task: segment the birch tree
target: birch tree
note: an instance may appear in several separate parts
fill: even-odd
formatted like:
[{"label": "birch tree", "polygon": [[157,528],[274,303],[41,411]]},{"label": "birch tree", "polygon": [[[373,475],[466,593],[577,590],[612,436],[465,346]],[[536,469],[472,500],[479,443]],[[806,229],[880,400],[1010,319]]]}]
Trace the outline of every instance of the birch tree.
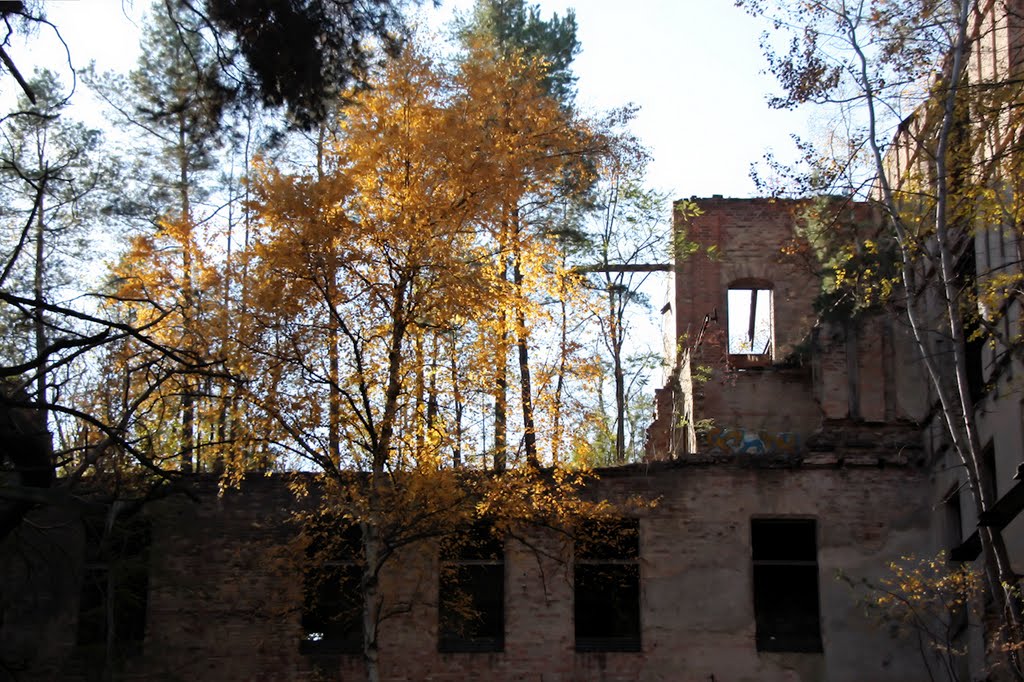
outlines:
[{"label": "birch tree", "polygon": [[[949,440],[966,472],[967,486],[979,517],[994,504],[993,492],[984,483],[990,476],[978,437],[977,405],[970,386],[967,346],[971,339],[964,320],[976,319],[989,335],[995,331],[994,318],[980,313],[978,294],[987,284],[963,269],[964,243],[991,221],[1020,225],[1005,208],[1016,203],[1015,179],[1020,155],[1016,145],[1020,129],[1015,105],[1021,84],[1001,67],[992,72],[974,60],[985,53],[986,36],[1005,7],[1000,3],[919,0],[821,1],[794,4],[742,0],[737,3],[772,20],[776,28],[791,30],[792,40],[781,52],[774,52],[767,37],[769,66],[784,89],[771,103],[788,108],[809,103],[830,107],[841,119],[821,145],[803,144],[806,173],[795,173],[804,192],[851,191],[878,206],[897,249],[899,279],[912,332]],[[1001,530],[985,525],[979,529],[989,593],[1004,619],[1010,643],[1022,640],[1018,579],[1012,570]],[[1001,302],[987,309],[997,311],[1016,304],[1015,286],[999,288]],[[1011,670],[1021,678],[1015,655],[1010,655]]]}]

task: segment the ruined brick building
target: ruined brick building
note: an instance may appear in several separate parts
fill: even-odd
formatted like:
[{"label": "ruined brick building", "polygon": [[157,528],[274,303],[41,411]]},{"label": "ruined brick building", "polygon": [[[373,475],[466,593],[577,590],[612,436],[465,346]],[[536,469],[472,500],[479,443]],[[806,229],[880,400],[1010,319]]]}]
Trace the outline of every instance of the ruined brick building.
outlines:
[{"label": "ruined brick building", "polygon": [[[901,681],[922,679],[917,644],[879,627],[862,609],[856,582],[879,577],[889,562],[907,554],[925,555],[940,547],[919,425],[928,408],[900,321],[879,316],[856,326],[817,325],[812,303],[818,286],[810,274],[782,257],[781,246],[791,237],[795,206],[781,201],[712,198],[699,201],[705,213],[690,226],[690,239],[717,245],[717,256],[678,262],[673,297],[665,311],[677,364],[659,398],[661,409],[651,432],[650,462],[603,470],[592,495],[620,502],[635,496],[658,502],[620,520],[621,541],[586,546],[559,533],[535,531],[526,543],[513,540],[471,556],[445,554],[432,542],[410,549],[380,577],[382,588],[407,607],[383,622],[379,640],[382,680],[758,680]],[[365,679],[358,623],[326,615],[304,599],[304,554],[289,549],[297,529],[288,522],[295,504],[284,477],[257,478],[218,497],[216,481],[196,478],[198,504],[183,497],[148,505],[139,528],[123,528],[120,557],[96,555],[80,522],[67,509],[40,510],[33,568],[8,559],[3,568],[14,584],[46,583],[47,589],[4,594],[0,655],[20,679],[91,679],[107,664],[124,679],[253,680]],[[466,567],[480,618],[468,632],[445,628],[446,588],[440,569],[448,563]],[[743,331],[730,345],[728,318],[745,300]],[[351,562],[339,557],[335,583],[343,592]],[[710,375],[695,383],[688,368],[706,367]],[[698,438],[694,418],[715,420]]]},{"label": "ruined brick building", "polygon": [[[470,554],[445,553],[432,541],[409,549],[380,577],[381,587],[403,606],[383,623],[379,639],[382,680],[709,681],[901,682],[927,679],[918,643],[876,623],[862,608],[860,582],[878,580],[891,560],[949,549],[959,560],[977,559],[979,525],[1004,526],[1017,572],[1024,572],[1024,487],[1013,476],[1021,462],[1024,422],[1018,383],[1024,367],[1005,347],[974,348],[984,391],[977,409],[998,502],[980,519],[960,493],[964,481],[949,452],[904,318],[884,311],[847,320],[824,316],[815,307],[821,284],[805,263],[783,256],[800,209],[796,202],[713,197],[696,200],[703,214],[677,227],[711,256],[677,260],[664,316],[667,369],[649,434],[648,462],[603,470],[590,494],[619,503],[636,496],[655,502],[620,519],[618,540],[588,545],[563,533],[542,531]],[[219,495],[217,481],[196,475],[196,502],[180,496],[148,505],[135,523],[105,530],[117,540],[117,553],[96,550],[97,521],[85,510],[51,506],[34,511],[18,552],[0,551],[0,679],[49,680],[126,679],[151,680],[365,680],[358,623],[307,602],[309,571],[303,553],[294,551],[293,498],[285,476],[251,478]],[[981,273],[1021,263],[1017,226],[989,225],[975,231],[970,257]],[[450,597],[442,568],[465,569],[479,618],[469,630],[454,631],[445,624]],[[985,679],[981,634],[967,628],[954,636],[973,640],[963,679]],[[351,582],[352,557],[341,556],[332,565],[336,588],[326,599],[341,602]],[[1018,302],[1006,324],[1019,325]]]},{"label": "ruined brick building", "polygon": [[[695,199],[703,214],[677,227],[707,256],[679,258],[675,266],[671,299],[663,309],[667,356],[676,358],[657,397],[658,413],[650,432],[650,456],[654,459],[677,458],[696,451],[751,454],[775,453],[832,452],[845,443],[869,449],[881,442],[873,435],[884,431],[916,443],[916,426],[928,410],[926,393],[915,360],[915,350],[904,321],[889,314],[855,320],[819,321],[814,302],[822,289],[811,265],[798,258],[785,258],[782,251],[793,239],[801,203],[769,199],[711,199]],[[698,448],[694,431],[698,420],[711,420]]]},{"label": "ruined brick building", "polygon": [[[969,495],[964,469],[951,445],[933,388],[925,381],[923,366],[905,315],[880,312],[844,319],[812,312],[821,284],[798,259],[780,257],[800,204],[763,199],[741,200],[715,197],[696,201],[704,213],[687,224],[687,236],[705,251],[714,246],[715,258],[688,258],[675,264],[673,299],[665,306],[666,350],[677,358],[657,396],[657,417],[650,430],[649,457],[687,460],[691,453],[726,453],[755,460],[774,457],[797,465],[790,476],[809,466],[902,465],[918,471],[924,478],[904,490],[907,505],[922,502],[927,521],[910,552],[920,556],[943,551],[952,563],[971,562],[980,571],[980,534],[986,526],[1002,529],[1015,573],[1024,571],[1024,482],[1020,481],[1024,426],[1019,378],[1024,370],[1012,341],[1021,321],[1020,301],[1010,300],[998,324],[1006,330],[992,342],[967,341],[968,378],[985,459],[985,481],[994,502],[979,516]],[[1010,223],[981,223],[959,236],[958,261],[982,283],[989,277],[1021,268],[1019,230]],[[950,629],[950,645],[968,653],[955,659],[957,679],[1001,679],[986,648],[992,625],[966,619]],[[877,225],[869,206],[850,207],[851,219]],[[991,45],[982,48],[1005,54],[1005,46]],[[985,31],[993,41],[1004,33]],[[941,310],[930,323],[941,325]]]}]

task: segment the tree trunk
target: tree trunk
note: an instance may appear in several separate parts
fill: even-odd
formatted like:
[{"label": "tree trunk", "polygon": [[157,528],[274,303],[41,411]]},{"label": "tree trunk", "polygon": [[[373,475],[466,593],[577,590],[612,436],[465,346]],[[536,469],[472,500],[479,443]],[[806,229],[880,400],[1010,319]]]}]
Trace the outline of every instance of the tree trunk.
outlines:
[{"label": "tree trunk", "polygon": [[413,344],[415,356],[415,378],[413,390],[414,401],[412,414],[417,452],[423,452],[426,441],[426,433],[428,426],[426,412],[426,364],[422,329],[414,335]]},{"label": "tree trunk", "polygon": [[[499,337],[495,348],[494,365],[495,374],[494,379],[494,419],[495,423],[494,442],[494,471],[500,473],[506,471],[507,455],[507,406],[508,384],[507,372],[508,314],[502,309],[499,313]],[[508,272],[506,262],[502,275],[502,280],[507,280]]]},{"label": "tree trunk", "polygon": [[562,416],[562,396],[564,388],[564,378],[567,371],[568,336],[567,307],[563,288],[560,298],[560,338],[559,369],[555,384],[553,404],[552,445],[552,461],[557,464],[561,459],[563,433]]},{"label": "tree trunk", "polygon": [[[189,191],[190,171],[186,141],[187,125],[183,116],[179,117],[178,140],[180,219],[183,223],[182,264],[182,321],[185,348],[189,348],[193,345],[195,297],[193,286],[192,221]],[[195,398],[190,375],[186,372],[182,377],[182,393],[180,401],[182,419],[180,431],[181,443],[181,465],[183,471],[199,471],[198,461],[193,462],[195,446]]]},{"label": "tree trunk", "polygon": [[[378,577],[383,562],[382,553],[384,547],[380,535],[385,508],[383,494],[390,480],[387,474],[387,465],[397,417],[401,392],[401,374],[404,346],[408,324],[406,317],[406,298],[410,284],[407,278],[401,278],[395,286],[395,300],[392,310],[392,327],[388,350],[388,363],[386,388],[378,428],[372,430],[371,439],[374,444],[371,454],[372,459],[368,484],[368,517],[362,524],[365,563],[361,583],[363,592],[364,658],[367,668],[368,682],[380,682],[378,635],[383,595],[379,592]],[[367,424],[371,423],[367,412]]]},{"label": "tree trunk", "polygon": [[431,343],[428,384],[426,388],[426,429],[428,433],[436,429],[439,409],[438,402],[437,375],[437,364],[439,353],[438,340],[436,336],[433,336]]},{"label": "tree trunk", "polygon": [[[335,306],[337,283],[337,271],[336,254],[333,248],[328,251],[325,266],[325,294],[328,319],[328,412],[328,456],[335,467],[340,467],[341,451],[340,423],[341,417],[340,362],[340,347],[339,328]],[[323,164],[326,133],[325,124],[321,124],[318,131],[316,158],[317,180],[322,181],[325,176]]]},{"label": "tree trunk", "polygon": [[[527,463],[539,467],[539,459],[537,454],[536,435],[532,398],[531,375],[529,360],[529,339],[524,310],[520,304],[517,314],[517,341],[520,376],[521,403],[523,416],[524,438],[524,446]],[[523,278],[518,253],[514,265],[514,281],[517,287],[519,296],[522,296]]]},{"label": "tree trunk", "polygon": [[[380,503],[376,492],[371,492],[371,519],[362,525],[365,560],[361,580],[361,586],[363,597],[363,625],[364,633],[363,650],[368,682],[380,682],[378,637],[379,613],[381,606],[377,575],[380,553],[379,527],[373,509]],[[376,488],[378,474],[374,472],[371,484],[371,488]],[[383,470],[379,475],[383,477]]]},{"label": "tree trunk", "polygon": [[[44,216],[44,192],[45,183],[39,189],[38,211],[36,218],[36,238],[35,261],[33,284],[33,292],[35,303],[33,318],[36,356],[42,359],[46,352],[47,340],[44,312],[45,223]],[[39,406],[40,420],[44,426],[47,422],[47,373],[45,360],[39,367],[36,382],[36,401]]]},{"label": "tree trunk", "polygon": [[613,374],[615,397],[615,422],[616,426],[615,447],[615,463],[622,463],[625,459],[625,412],[626,404],[624,371],[622,361],[622,326],[623,308],[618,299],[621,294],[617,294],[613,283],[609,280],[608,287],[609,317],[609,339],[611,343],[611,352],[613,363]]},{"label": "tree trunk", "polygon": [[[335,467],[340,467],[340,452],[341,448],[340,427],[341,403],[340,382],[340,341],[337,321],[332,310],[328,329],[329,381],[328,430],[328,448],[330,460]],[[329,297],[333,296],[333,287],[329,286],[327,293]]]},{"label": "tree trunk", "polygon": [[624,309],[622,273],[613,278],[612,273],[610,248],[617,219],[620,194],[620,176],[615,173],[610,190],[604,220],[604,229],[601,246],[601,258],[604,271],[608,310],[608,329],[606,335],[606,344],[612,357],[615,400],[615,430],[614,459],[617,464],[625,461],[625,414],[626,404],[624,371],[622,361],[622,342]]},{"label": "tree trunk", "polygon": [[453,466],[458,469],[462,464],[463,418],[464,406],[461,391],[461,383],[459,379],[455,334],[453,330],[449,335],[450,344],[449,355],[454,407],[455,431],[455,440],[453,446]]}]

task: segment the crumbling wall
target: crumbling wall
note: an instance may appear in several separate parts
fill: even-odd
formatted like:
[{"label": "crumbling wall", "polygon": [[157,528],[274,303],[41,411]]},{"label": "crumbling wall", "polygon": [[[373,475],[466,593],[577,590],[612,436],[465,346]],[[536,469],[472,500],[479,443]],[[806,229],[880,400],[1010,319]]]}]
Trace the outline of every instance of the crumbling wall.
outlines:
[{"label": "crumbling wall", "polygon": [[[524,529],[506,543],[504,650],[487,653],[439,653],[437,647],[437,547],[428,541],[407,550],[381,575],[381,586],[397,604],[408,598],[409,608],[386,620],[379,635],[382,680],[526,680],[572,681],[681,680],[891,682],[922,678],[915,644],[874,625],[861,611],[858,594],[834,576],[840,571],[853,579],[877,577],[888,562],[908,553],[928,554],[928,509],[920,492],[928,485],[922,470],[886,451],[863,451],[860,461],[822,458],[814,466],[798,458],[694,457],[686,461],[606,469],[589,494],[621,503],[636,497],[647,502],[628,512],[640,519],[641,651],[579,652],[575,650],[571,536],[563,529]],[[216,680],[361,680],[366,674],[359,654],[315,659],[300,652],[303,554],[290,541],[297,529],[286,522],[296,504],[283,477],[260,477],[218,498],[215,484],[201,489],[199,505],[180,497],[150,508],[152,539],[148,619],[142,652],[130,661],[123,679]],[[817,553],[823,653],[767,653],[756,649],[752,587],[751,520],[757,518],[813,518],[817,527]],[[60,631],[47,634],[56,641],[74,642],[74,605],[69,603],[67,617],[56,620]],[[22,679],[85,679],[66,674]],[[64,654],[52,648],[57,666]]]},{"label": "crumbling wall", "polygon": [[[831,423],[849,421],[868,423],[917,422],[927,414],[928,400],[912,340],[902,319],[886,311],[847,320],[820,320],[814,308],[821,286],[812,263],[787,253],[803,203],[776,199],[728,199],[717,196],[707,199],[693,199],[702,210],[701,216],[677,221],[676,230],[686,240],[697,245],[695,252],[677,258],[672,300],[668,307],[681,356],[691,358],[692,401],[674,399],[676,404],[693,403],[693,415],[687,421],[703,425],[696,451],[746,454],[802,451],[807,440]],[[768,353],[729,353],[728,341],[730,316],[745,315],[751,309],[729,311],[729,288],[771,289],[771,340]],[[659,391],[658,413],[649,433],[648,460],[669,459],[694,451],[673,446],[671,431],[679,420],[665,417],[664,406],[670,401]],[[676,384],[683,385],[681,363],[675,363]]]},{"label": "crumbling wall", "polygon": [[[677,260],[673,308],[676,312],[675,329],[681,344],[692,349],[694,369],[702,375],[694,390],[694,408],[698,419],[712,419],[717,427],[769,432],[809,432],[818,427],[821,417],[811,389],[811,369],[795,358],[814,324],[813,300],[817,293],[817,280],[799,263],[783,258],[782,247],[793,237],[794,203],[765,199],[728,199],[717,197],[696,200],[703,214],[675,226],[700,247],[696,254]],[[773,337],[770,361],[761,366],[746,367],[727,351],[729,314],[727,295],[730,284],[755,281],[772,290],[772,317]]]}]

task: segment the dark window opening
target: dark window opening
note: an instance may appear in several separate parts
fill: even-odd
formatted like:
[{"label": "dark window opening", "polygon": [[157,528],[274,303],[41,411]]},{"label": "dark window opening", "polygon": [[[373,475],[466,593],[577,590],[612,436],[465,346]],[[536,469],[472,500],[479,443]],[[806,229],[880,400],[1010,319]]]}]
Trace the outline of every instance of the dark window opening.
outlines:
[{"label": "dark window opening", "polygon": [[308,529],[307,563],[304,579],[304,600],[301,621],[303,634],[299,652],[309,655],[326,656],[361,653],[363,649],[363,604],[361,582],[363,568],[362,535],[359,526],[340,522],[311,524]]},{"label": "dark window opening", "polygon": [[728,351],[731,361],[738,366],[747,365],[761,365],[770,363],[773,356],[774,339],[772,290],[766,286],[742,286],[734,285],[727,291],[728,329]]},{"label": "dark window opening", "polygon": [[[964,316],[963,325],[965,360],[965,369],[968,381],[968,388],[972,401],[978,401],[985,395],[987,388],[985,378],[985,357],[986,335],[976,314]],[[952,248],[958,255],[953,267],[953,285],[957,299],[961,300],[972,295],[977,285],[977,263],[975,237],[972,230],[964,230],[961,239]]]},{"label": "dark window opening", "polygon": [[756,519],[751,522],[754,604],[756,627],[756,643],[758,651],[790,652],[822,652],[819,613],[818,573],[816,541],[816,524],[814,520],[776,519]]},{"label": "dark window opening", "polygon": [[487,652],[502,651],[504,643],[504,556],[503,541],[488,524],[479,524],[470,531],[449,536],[442,540],[438,604],[439,608],[439,629],[438,650],[444,652]]},{"label": "dark window opening", "polygon": [[[956,483],[943,499],[942,505],[945,540],[944,544],[948,549],[948,557],[950,561],[956,561],[957,548],[961,545],[963,538],[963,521],[961,511],[961,490],[964,484]],[[964,605],[950,604],[949,609],[950,620],[949,625],[949,630],[953,637],[957,637],[966,629],[968,622],[967,610]]]},{"label": "dark window opening", "polygon": [[978,332],[977,324],[968,322],[965,326],[964,332],[966,336],[965,347],[965,366],[971,400],[976,402],[983,398],[987,388],[984,376],[984,352],[986,341]]},{"label": "dark window opening", "polygon": [[574,581],[575,607],[575,643],[577,651],[641,651],[639,543],[639,522],[635,519],[593,521],[584,522],[577,531],[575,542]]},{"label": "dark window opening", "polygon": [[980,481],[987,499],[989,507],[995,504],[998,499],[998,484],[997,469],[994,445],[992,441],[989,441],[982,452],[981,461]]},{"label": "dark window opening", "polygon": [[961,485],[957,484],[946,496],[943,503],[946,544],[950,551],[954,548],[960,545],[963,539],[963,525],[961,509],[961,498],[960,493]]},{"label": "dark window opening", "polygon": [[148,599],[148,565],[151,536],[149,522],[140,516],[115,519],[108,529],[106,514],[84,517],[86,550],[79,601],[77,636],[78,654],[90,660],[97,670],[116,665],[118,661],[141,654],[145,633]]}]

